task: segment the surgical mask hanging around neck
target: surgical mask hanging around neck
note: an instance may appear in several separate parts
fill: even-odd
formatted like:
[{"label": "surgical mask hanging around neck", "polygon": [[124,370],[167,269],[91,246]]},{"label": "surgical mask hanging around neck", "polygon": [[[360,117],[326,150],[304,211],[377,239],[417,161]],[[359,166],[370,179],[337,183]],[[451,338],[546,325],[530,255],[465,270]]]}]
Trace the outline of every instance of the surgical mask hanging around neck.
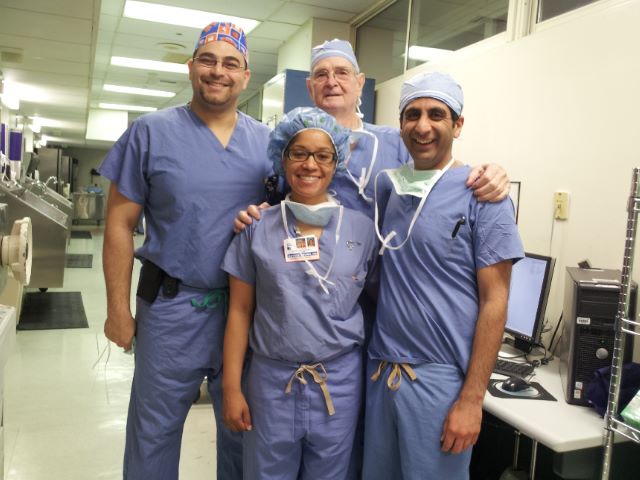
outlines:
[{"label": "surgical mask hanging around neck", "polygon": [[361,97],[358,97],[356,104],[356,114],[358,118],[362,119],[364,116],[364,115],[361,111],[360,107],[362,104],[362,102]]},{"label": "surgical mask hanging around neck", "polygon": [[390,170],[385,170],[392,183],[395,191],[399,195],[410,195],[421,198],[439,178],[442,170],[417,170],[410,165],[406,164],[398,168]]},{"label": "surgical mask hanging around neck", "polygon": [[311,226],[324,227],[328,224],[336,210],[340,206],[334,198],[329,195],[327,201],[319,204],[309,205],[296,202],[290,200],[290,195],[287,195],[284,202],[296,219],[298,221]]},{"label": "surgical mask hanging around neck", "polygon": [[385,172],[393,184],[395,192],[399,195],[410,195],[420,198],[420,202],[412,219],[408,229],[406,238],[398,245],[394,246],[390,245],[391,240],[398,234],[395,230],[390,231],[385,237],[381,236],[379,224],[379,212],[377,202],[374,202],[374,225],[376,233],[382,245],[379,251],[379,255],[383,255],[386,249],[399,250],[409,239],[415,224],[425,203],[428,196],[435,185],[451,166],[454,162],[453,157],[442,170],[432,170],[416,171],[412,165],[404,165],[396,169],[390,169],[382,170],[376,177],[374,181],[374,201],[377,196],[377,183],[379,175]]},{"label": "surgical mask hanging around neck", "polygon": [[[374,200],[366,195],[365,190],[371,178],[377,157],[378,146],[379,142],[377,137],[364,129],[364,125],[362,125],[360,129],[352,131],[351,137],[352,151],[351,149],[350,159],[354,152],[358,142],[366,136],[371,137],[373,142],[373,147],[370,159],[364,159],[368,161],[368,166],[361,169],[360,176],[357,180],[351,172],[347,163],[347,173],[353,182],[357,186],[359,196],[370,203]],[[364,152],[364,146],[362,151]]]}]

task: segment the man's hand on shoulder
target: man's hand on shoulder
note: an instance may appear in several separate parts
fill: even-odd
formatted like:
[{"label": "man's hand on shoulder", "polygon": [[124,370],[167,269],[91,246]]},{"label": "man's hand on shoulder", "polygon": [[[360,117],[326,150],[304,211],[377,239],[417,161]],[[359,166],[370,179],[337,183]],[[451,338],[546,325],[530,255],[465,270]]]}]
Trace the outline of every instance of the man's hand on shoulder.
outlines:
[{"label": "man's hand on shoulder", "polygon": [[510,190],[510,181],[505,170],[500,166],[496,164],[484,164],[473,168],[467,180],[466,185],[474,190],[474,194],[480,202],[497,202],[506,198]]},{"label": "man's hand on shoulder", "polygon": [[259,221],[261,216],[260,211],[269,207],[270,205],[264,201],[263,203],[257,206],[255,205],[249,205],[246,210],[241,210],[238,214],[234,220],[234,225],[233,229],[236,234],[244,230],[246,226],[251,225],[254,219]]}]

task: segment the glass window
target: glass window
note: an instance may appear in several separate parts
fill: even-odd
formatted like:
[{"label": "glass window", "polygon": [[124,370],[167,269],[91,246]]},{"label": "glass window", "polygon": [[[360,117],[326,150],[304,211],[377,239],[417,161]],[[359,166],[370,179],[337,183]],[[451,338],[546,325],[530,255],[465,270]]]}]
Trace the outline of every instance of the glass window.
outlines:
[{"label": "glass window", "polygon": [[367,22],[357,28],[356,35],[356,54],[361,71],[369,78],[374,78],[379,83],[400,75],[404,72],[404,53],[406,41],[406,36],[409,0],[399,0]]},{"label": "glass window", "polygon": [[506,31],[509,0],[476,0],[463,2],[446,0],[415,0],[412,5],[408,68],[436,59],[453,51]]},{"label": "glass window", "polygon": [[539,0],[538,15],[538,22],[546,20],[562,14],[580,7],[593,3],[598,0]]}]

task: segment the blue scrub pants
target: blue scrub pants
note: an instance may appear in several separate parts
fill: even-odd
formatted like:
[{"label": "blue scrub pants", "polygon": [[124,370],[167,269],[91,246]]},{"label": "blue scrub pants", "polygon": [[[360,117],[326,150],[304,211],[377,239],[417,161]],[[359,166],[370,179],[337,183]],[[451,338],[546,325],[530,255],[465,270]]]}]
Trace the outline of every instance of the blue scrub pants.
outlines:
[{"label": "blue scrub pants", "polygon": [[359,348],[330,361],[322,362],[328,375],[326,383],[335,408],[335,415],[329,415],[326,402],[319,385],[313,381],[310,375],[306,374],[307,385],[294,379],[291,392],[285,394],[285,389],[289,381],[298,368],[300,364],[278,361],[254,354],[249,368],[247,397],[252,417],[253,431],[244,433],[244,472],[246,480],[343,480],[347,477],[362,394],[362,354]]},{"label": "blue scrub pants", "polygon": [[464,378],[459,369],[451,365],[427,363],[411,366],[418,378],[412,382],[404,373],[400,387],[395,391],[389,389],[386,382],[391,367],[387,367],[376,382],[369,379],[379,366],[379,360],[369,360],[367,382],[363,479],[370,480],[463,480],[469,478],[470,448],[460,454],[442,453],[440,441],[444,421],[450,408],[458,397]]},{"label": "blue scrub pants", "polygon": [[209,392],[213,402],[217,431],[217,479],[222,480],[242,480],[242,435],[230,432],[222,423],[221,370],[223,338],[226,319],[223,306],[198,309],[191,305],[191,298],[202,299],[206,291],[193,289],[180,285],[180,291],[174,299],[164,297],[161,290],[153,305],[137,297],[135,368],[128,414],[123,476],[125,480],[178,480],[181,441],[184,423],[205,375],[208,379]]}]

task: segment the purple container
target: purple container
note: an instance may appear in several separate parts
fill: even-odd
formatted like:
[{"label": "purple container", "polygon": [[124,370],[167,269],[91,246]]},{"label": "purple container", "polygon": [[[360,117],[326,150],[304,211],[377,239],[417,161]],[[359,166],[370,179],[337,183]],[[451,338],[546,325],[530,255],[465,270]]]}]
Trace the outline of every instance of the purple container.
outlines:
[{"label": "purple container", "polygon": [[6,153],[6,137],[5,139],[6,131],[6,127],[4,123],[0,124],[0,152],[2,153]]},{"label": "purple container", "polygon": [[22,140],[23,136],[22,132],[18,131],[9,131],[9,148],[8,159],[14,161],[21,161],[22,157]]}]

